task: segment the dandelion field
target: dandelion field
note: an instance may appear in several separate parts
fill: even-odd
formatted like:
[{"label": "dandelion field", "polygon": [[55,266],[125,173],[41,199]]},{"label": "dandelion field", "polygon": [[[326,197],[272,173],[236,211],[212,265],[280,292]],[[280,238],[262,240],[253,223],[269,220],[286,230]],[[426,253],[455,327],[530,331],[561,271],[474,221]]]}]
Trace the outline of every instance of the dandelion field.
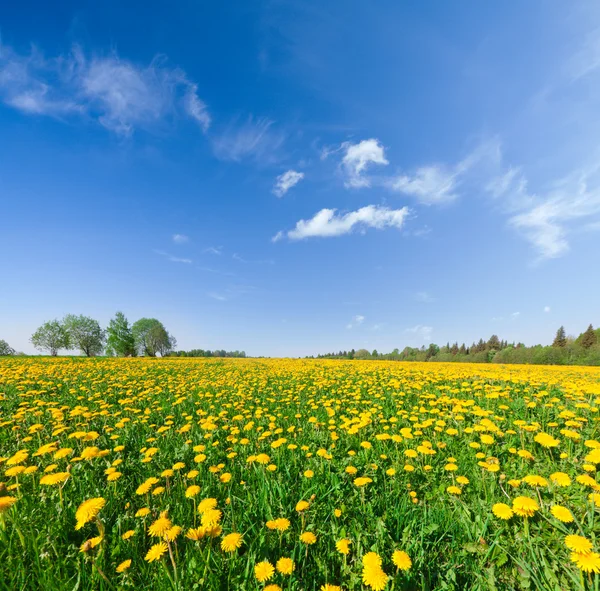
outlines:
[{"label": "dandelion field", "polygon": [[600,589],[600,488],[595,471],[600,462],[600,369],[585,367],[491,366],[464,364],[285,360],[0,358],[0,589],[142,589],[277,590],[440,589]]}]

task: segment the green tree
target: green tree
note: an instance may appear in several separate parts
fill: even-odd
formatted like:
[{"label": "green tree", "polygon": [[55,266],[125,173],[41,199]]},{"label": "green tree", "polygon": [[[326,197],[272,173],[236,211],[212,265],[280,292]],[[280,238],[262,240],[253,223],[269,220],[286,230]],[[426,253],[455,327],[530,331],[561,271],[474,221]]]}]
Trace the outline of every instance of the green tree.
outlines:
[{"label": "green tree", "polygon": [[15,350],[10,347],[8,343],[4,340],[0,340],[0,356],[11,356],[15,354]]},{"label": "green tree", "polygon": [[105,339],[105,333],[96,320],[82,315],[78,316],[70,314],[65,316],[63,322],[63,326],[67,333],[71,347],[76,348],[84,355],[88,357],[99,355],[103,351]]},{"label": "green tree", "polygon": [[496,335],[492,335],[487,343],[487,349],[497,351],[501,349],[501,345],[499,337]]},{"label": "green tree", "polygon": [[117,312],[114,318],[110,320],[107,330],[107,342],[106,351],[108,355],[125,357],[128,356],[135,356],[136,350],[132,328],[129,324],[128,320],[122,312]]},{"label": "green tree", "polygon": [[560,348],[566,347],[567,343],[567,340],[565,330],[563,326],[562,326],[557,330],[556,335],[552,344],[553,347],[562,347]]},{"label": "green tree", "polygon": [[588,349],[597,343],[597,336],[593,328],[592,324],[590,324],[585,332],[581,336],[581,346],[586,349]]},{"label": "green tree", "polygon": [[367,359],[371,356],[370,355],[369,351],[363,348],[358,350],[357,350],[355,354],[355,359]]},{"label": "green tree", "polygon": [[158,354],[165,356],[176,347],[176,340],[167,331],[161,322],[156,319],[150,318],[142,318],[135,322],[132,327],[132,333],[134,338],[135,348],[138,354],[154,357]]},{"label": "green tree", "polygon": [[52,356],[56,356],[60,349],[69,349],[70,345],[69,334],[61,322],[57,320],[45,322],[41,327],[40,326],[31,337],[31,342],[35,348],[41,351],[48,351]]}]

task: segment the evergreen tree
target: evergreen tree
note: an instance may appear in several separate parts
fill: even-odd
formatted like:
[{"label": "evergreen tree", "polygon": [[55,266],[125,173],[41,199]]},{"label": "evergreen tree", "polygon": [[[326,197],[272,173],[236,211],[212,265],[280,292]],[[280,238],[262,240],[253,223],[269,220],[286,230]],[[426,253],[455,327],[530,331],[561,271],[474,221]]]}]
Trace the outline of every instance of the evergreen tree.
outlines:
[{"label": "evergreen tree", "polygon": [[563,326],[562,326],[557,330],[555,338],[552,344],[553,347],[562,347],[560,348],[566,347],[567,343],[566,335],[565,330]]},{"label": "evergreen tree", "polygon": [[121,357],[134,356],[136,352],[132,330],[127,319],[122,312],[117,312],[114,318],[110,322],[106,332],[108,336],[107,341],[106,351],[108,355],[121,356]]},{"label": "evergreen tree", "polygon": [[597,343],[597,336],[593,328],[592,324],[590,324],[587,329],[582,335],[581,340],[581,344],[583,348],[588,349]]},{"label": "evergreen tree", "polygon": [[496,335],[492,335],[487,343],[487,348],[490,350],[500,350],[501,348],[501,344],[498,336]]}]

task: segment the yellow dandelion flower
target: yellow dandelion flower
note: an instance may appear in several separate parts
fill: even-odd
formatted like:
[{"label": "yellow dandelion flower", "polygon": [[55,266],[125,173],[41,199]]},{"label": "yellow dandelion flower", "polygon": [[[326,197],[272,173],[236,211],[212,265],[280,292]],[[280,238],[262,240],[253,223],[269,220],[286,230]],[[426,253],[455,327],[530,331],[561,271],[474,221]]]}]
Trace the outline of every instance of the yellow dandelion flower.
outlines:
[{"label": "yellow dandelion flower", "polygon": [[10,496],[0,496],[0,514],[3,513],[9,509],[18,500],[14,497]]},{"label": "yellow dandelion flower", "polygon": [[98,498],[92,498],[87,500],[80,504],[79,508],[77,509],[75,517],[77,522],[75,528],[77,530],[81,529],[84,525],[95,518],[101,509],[105,506],[106,502],[104,498],[100,497]]},{"label": "yellow dandelion flower", "polygon": [[574,521],[574,518],[571,512],[568,508],[558,505],[554,505],[551,509],[552,515],[560,521],[564,523],[570,523]]},{"label": "yellow dandelion flower", "polygon": [[151,524],[148,530],[149,535],[155,537],[163,537],[168,530],[172,527],[172,523],[170,519],[165,516],[161,516]]},{"label": "yellow dandelion flower", "polygon": [[310,532],[304,532],[299,537],[300,541],[308,545],[312,545],[312,544],[316,543],[317,539],[314,533]]},{"label": "yellow dandelion flower", "polygon": [[344,555],[345,555],[349,554],[350,550],[350,544],[352,543],[351,540],[347,539],[348,538],[344,538],[336,542],[336,547],[337,551]]},{"label": "yellow dandelion flower", "polygon": [[515,514],[522,517],[531,517],[539,510],[539,506],[537,502],[532,498],[523,496],[519,496],[514,499],[512,508]]},{"label": "yellow dandelion flower", "polygon": [[254,570],[255,577],[260,583],[267,581],[273,577],[275,570],[273,566],[269,561],[265,560],[256,564]]},{"label": "yellow dandelion flower", "polygon": [[118,573],[122,573],[128,569],[130,568],[132,561],[131,559],[127,559],[120,563],[116,568],[116,572]]},{"label": "yellow dandelion flower", "polygon": [[160,542],[153,545],[149,550],[145,556],[145,561],[150,562],[157,561],[167,552],[168,548],[167,544],[164,542]]},{"label": "yellow dandelion flower", "polygon": [[493,505],[492,510],[493,514],[500,519],[506,520],[510,519],[513,515],[513,511],[510,506],[504,503],[497,503]]},{"label": "yellow dandelion flower", "polygon": [[392,561],[395,566],[400,570],[404,571],[408,571],[412,566],[412,562],[408,554],[404,551],[396,550],[392,555]]},{"label": "yellow dandelion flower", "polygon": [[243,538],[240,533],[231,533],[223,537],[220,545],[222,550],[226,552],[233,552],[240,548],[242,544]]},{"label": "yellow dandelion flower", "polygon": [[592,543],[586,538],[582,536],[574,534],[566,536],[564,541],[567,548],[572,551],[578,553],[583,554],[591,552],[592,548]]},{"label": "yellow dandelion flower", "polygon": [[276,568],[278,572],[284,575],[291,575],[294,570],[295,566],[294,562],[291,558],[283,557],[278,560],[276,564]]},{"label": "yellow dandelion flower", "polygon": [[572,552],[570,557],[571,559],[581,571],[589,573],[600,573],[600,554],[593,552],[582,553],[578,552]]}]

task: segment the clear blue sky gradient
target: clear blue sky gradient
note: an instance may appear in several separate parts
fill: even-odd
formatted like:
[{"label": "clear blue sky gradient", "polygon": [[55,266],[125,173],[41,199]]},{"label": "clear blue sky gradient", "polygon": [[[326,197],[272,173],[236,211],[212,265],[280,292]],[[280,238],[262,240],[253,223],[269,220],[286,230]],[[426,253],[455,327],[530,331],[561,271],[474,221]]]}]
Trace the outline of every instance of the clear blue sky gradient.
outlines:
[{"label": "clear blue sky gradient", "polygon": [[[2,2],[0,19],[0,336],[18,350],[34,352],[28,337],[41,322],[70,313],[91,315],[105,325],[118,309],[132,319],[157,316],[177,338],[180,348],[243,349],[252,355],[293,356],[360,347],[382,351],[456,340],[470,342],[494,333],[509,340],[548,343],[559,325],[576,335],[590,323],[600,324],[600,4],[551,1],[378,3],[348,1],[198,2]],[[276,180],[289,170],[295,182],[277,191]]]}]

